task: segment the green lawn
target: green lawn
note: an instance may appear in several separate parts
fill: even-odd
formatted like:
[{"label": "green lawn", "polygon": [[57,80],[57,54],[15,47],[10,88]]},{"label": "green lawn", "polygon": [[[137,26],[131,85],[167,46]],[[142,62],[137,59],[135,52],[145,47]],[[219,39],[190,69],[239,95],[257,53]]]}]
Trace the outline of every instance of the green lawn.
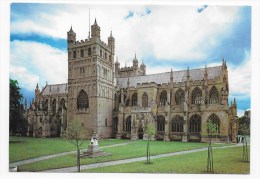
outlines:
[{"label": "green lawn", "polygon": [[[76,150],[75,146],[67,141],[67,140],[59,138],[42,138],[20,137],[10,137],[9,140],[9,158],[10,162],[33,158],[41,156],[70,151]],[[100,140],[98,145],[103,146],[110,145],[120,143],[129,142],[129,140],[128,140],[106,139],[108,140]],[[86,141],[84,146],[82,147],[86,148],[90,141]]]},{"label": "green lawn", "polygon": [[[145,164],[145,162],[138,162],[127,164],[123,164],[114,166],[104,167],[93,169],[82,171],[84,172],[107,173],[181,173],[190,174],[207,173],[206,171],[207,151],[202,151],[204,152],[199,152],[188,154],[170,157],[157,159],[152,159],[152,164]],[[250,163],[242,162],[242,147],[234,147],[236,148],[220,149],[213,149],[214,165],[214,173],[221,174],[249,174],[250,170]]]},{"label": "green lawn", "polygon": [[[137,157],[146,156],[146,141],[139,140],[131,143],[127,145],[107,148],[101,149],[104,151],[112,154],[111,156],[107,156],[95,158],[85,158],[81,159],[81,164],[87,164],[101,162],[130,158]],[[76,162],[76,157],[73,153],[72,155],[63,156],[50,159],[32,163],[19,166],[19,171],[38,171],[50,169],[61,168],[66,167],[75,166]],[[152,141],[151,144],[151,155],[155,155],[165,153],[174,152],[193,149],[206,147],[209,145],[206,143],[194,143],[188,142],[190,143],[174,142]],[[214,146],[222,146],[225,144],[214,144]]]}]

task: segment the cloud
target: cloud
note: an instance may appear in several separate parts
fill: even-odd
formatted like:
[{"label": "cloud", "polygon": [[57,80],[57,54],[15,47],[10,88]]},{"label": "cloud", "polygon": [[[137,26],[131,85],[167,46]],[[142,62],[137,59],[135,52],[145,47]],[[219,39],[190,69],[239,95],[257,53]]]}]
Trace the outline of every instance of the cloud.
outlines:
[{"label": "cloud", "polygon": [[232,96],[236,96],[240,98],[250,97],[251,95],[251,68],[252,70],[251,63],[251,56],[250,52],[246,51],[245,52],[245,59],[243,60],[243,64],[242,64],[238,66],[229,66],[228,64],[229,78],[229,86],[231,93]]},{"label": "cloud", "polygon": [[[112,28],[116,43],[116,54],[119,58],[119,62],[123,62],[129,60],[133,56],[135,51],[143,58],[148,58],[148,54],[162,60],[189,61],[200,61],[206,58],[210,49],[218,48],[220,44],[219,40],[219,36],[228,35],[228,31],[238,17],[238,13],[239,7],[213,6],[208,6],[206,11],[202,13],[196,13],[197,6],[165,6],[161,5],[155,6],[135,5],[72,5],[57,6],[56,11],[53,10],[56,5],[49,5],[53,8],[51,12],[46,11],[33,11],[37,14],[38,20],[31,19],[29,14],[21,19],[11,21],[11,33],[37,33],[60,38],[66,38],[66,33],[72,24],[74,30],[77,34],[77,40],[86,39],[88,35],[88,22],[89,14],[88,9],[91,8],[91,23],[92,25],[96,16],[98,24],[101,26],[101,38],[106,42]],[[124,19],[129,16],[126,20]]]},{"label": "cloud", "polygon": [[16,40],[11,42],[10,59],[10,72],[12,77],[19,80],[20,86],[28,90],[34,90],[37,82],[38,82],[40,86],[44,86],[46,80],[50,84],[63,83],[67,83],[67,53],[58,49],[52,47],[48,45],[36,42],[26,41],[20,41]]}]

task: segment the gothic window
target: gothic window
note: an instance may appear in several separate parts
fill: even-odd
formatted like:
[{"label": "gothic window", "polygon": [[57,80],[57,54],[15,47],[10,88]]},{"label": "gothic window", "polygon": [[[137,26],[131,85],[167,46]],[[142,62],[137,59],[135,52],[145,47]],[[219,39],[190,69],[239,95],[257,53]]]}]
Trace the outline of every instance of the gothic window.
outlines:
[{"label": "gothic window", "polygon": [[183,90],[182,89],[178,89],[176,92],[175,97],[176,105],[183,105],[185,100],[185,95]]},{"label": "gothic window", "polygon": [[107,59],[107,53],[105,51],[105,59]]},{"label": "gothic window", "polygon": [[39,121],[41,122],[39,123],[42,123],[42,119],[41,116]]},{"label": "gothic window", "polygon": [[183,124],[184,122],[183,117],[182,117],[178,115],[176,115],[172,120],[171,126],[172,132],[183,132]]},{"label": "gothic window", "polygon": [[113,132],[118,132],[118,117],[115,117],[113,121]]},{"label": "gothic window", "polygon": [[43,111],[48,111],[48,100],[47,98],[44,102],[43,100]]},{"label": "gothic window", "polygon": [[105,127],[107,127],[107,119],[105,119]]},{"label": "gothic window", "polygon": [[88,54],[90,57],[91,53],[91,48],[88,48]]},{"label": "gothic window", "polygon": [[132,96],[132,106],[136,106],[137,104],[137,100],[138,102],[137,97],[137,92],[135,92]]},{"label": "gothic window", "polygon": [[165,90],[163,90],[160,95],[160,104],[161,106],[165,106],[167,102],[167,91]]},{"label": "gothic window", "polygon": [[82,50],[80,52],[82,58],[84,55],[84,51]]},{"label": "gothic window", "polygon": [[77,58],[77,54],[76,51],[73,51],[73,58]]},{"label": "gothic window", "polygon": [[56,99],[53,99],[52,104],[52,111],[56,111]]},{"label": "gothic window", "polygon": [[142,96],[142,107],[148,107],[148,96],[145,92]]},{"label": "gothic window", "polygon": [[[216,127],[217,134],[218,133],[220,133],[220,121],[217,115],[213,113],[213,114],[210,115],[207,122],[211,121]],[[209,133],[209,128],[208,131]]]},{"label": "gothic window", "polygon": [[157,117],[157,131],[160,132],[164,132],[165,130],[165,118],[164,117],[160,115],[160,116]]},{"label": "gothic window", "polygon": [[110,54],[109,57],[109,62],[112,62],[112,58]]},{"label": "gothic window", "polygon": [[201,132],[201,117],[198,115],[197,114],[193,115],[190,119],[190,132],[194,133],[198,133]]},{"label": "gothic window", "polygon": [[63,97],[60,101],[59,107],[59,111],[62,111],[60,110],[65,109],[65,99]]},{"label": "gothic window", "polygon": [[219,97],[217,89],[215,86],[213,86],[210,91],[209,96],[209,104],[218,104],[219,102]]},{"label": "gothic window", "polygon": [[192,95],[192,104],[201,104],[202,98],[202,92],[200,88],[197,87],[193,90]]},{"label": "gothic window", "polygon": [[131,116],[129,116],[126,118],[125,131],[127,132],[131,132]]},{"label": "gothic window", "polygon": [[89,104],[88,97],[87,93],[83,90],[82,89],[79,93],[79,94],[77,98],[77,109],[80,110],[84,110],[82,109],[87,110],[85,109],[89,108]]},{"label": "gothic window", "polygon": [[100,56],[102,59],[102,50],[100,50]]}]

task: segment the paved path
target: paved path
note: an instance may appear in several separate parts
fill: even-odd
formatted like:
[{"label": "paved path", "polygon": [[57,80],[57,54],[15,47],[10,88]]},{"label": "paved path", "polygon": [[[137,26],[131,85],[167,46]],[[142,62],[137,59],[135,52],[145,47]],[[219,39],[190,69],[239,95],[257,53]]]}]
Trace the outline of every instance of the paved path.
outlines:
[{"label": "paved path", "polygon": [[[76,151],[68,151],[70,152],[66,152],[55,154],[44,156],[39,157],[25,160],[9,163],[10,168],[11,167],[15,167],[17,166],[26,164],[35,162],[48,159],[61,156],[72,154],[76,153]],[[125,143],[115,144],[102,147],[99,148],[106,148],[118,146],[127,145],[133,142],[127,142]]]},{"label": "paved path", "polygon": [[[139,157],[137,158],[125,159],[121,160],[113,161],[98,163],[91,164],[85,165],[81,165],[81,170],[104,167],[116,165],[130,163],[142,161],[146,161],[146,157]],[[187,154],[197,152],[204,151],[208,149],[206,146],[205,148],[195,149],[184,151],[177,152],[164,154],[160,154],[155,156],[151,156],[151,159],[155,159],[164,157],[168,157],[178,155]],[[74,167],[70,167],[57,169],[41,171],[42,172],[63,173],[67,172],[73,172],[77,171],[77,167],[75,165]],[[216,147],[212,147],[215,149],[223,149],[228,148],[241,146],[243,144],[235,144],[237,145],[228,146]]]}]

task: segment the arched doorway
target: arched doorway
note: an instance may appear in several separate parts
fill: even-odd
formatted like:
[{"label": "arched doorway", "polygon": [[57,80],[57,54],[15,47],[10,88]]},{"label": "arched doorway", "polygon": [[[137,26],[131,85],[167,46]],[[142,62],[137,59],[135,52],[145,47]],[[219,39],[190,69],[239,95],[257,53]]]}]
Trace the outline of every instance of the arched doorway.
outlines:
[{"label": "arched doorway", "polygon": [[138,137],[139,139],[143,139],[143,128],[141,126],[138,131]]}]

